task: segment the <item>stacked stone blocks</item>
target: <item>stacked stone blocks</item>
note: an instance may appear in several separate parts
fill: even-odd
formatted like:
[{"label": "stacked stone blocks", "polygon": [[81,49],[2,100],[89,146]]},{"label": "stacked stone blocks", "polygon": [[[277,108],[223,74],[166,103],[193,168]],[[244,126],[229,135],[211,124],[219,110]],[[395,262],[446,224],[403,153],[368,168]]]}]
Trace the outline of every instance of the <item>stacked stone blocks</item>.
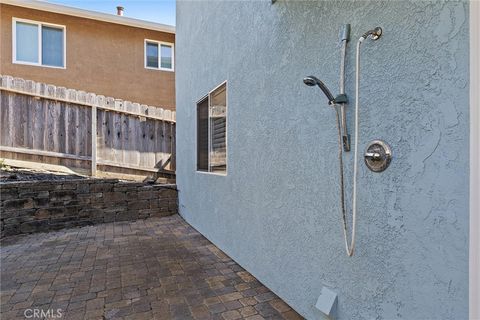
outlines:
[{"label": "stacked stone blocks", "polygon": [[89,225],[107,222],[126,221],[171,215],[177,213],[177,191],[175,185],[148,184],[135,182],[128,182],[111,179],[78,179],[80,180],[56,181],[30,181],[1,184],[0,189],[0,211],[1,237],[12,235],[62,229],[63,228]]}]

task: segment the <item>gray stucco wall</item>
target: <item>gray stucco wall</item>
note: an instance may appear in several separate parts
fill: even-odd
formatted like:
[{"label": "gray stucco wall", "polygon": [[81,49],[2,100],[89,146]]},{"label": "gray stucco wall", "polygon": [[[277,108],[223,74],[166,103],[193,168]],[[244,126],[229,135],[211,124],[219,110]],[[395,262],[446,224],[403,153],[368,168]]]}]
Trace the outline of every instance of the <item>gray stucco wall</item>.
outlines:
[{"label": "gray stucco wall", "polygon": [[[389,1],[381,2],[359,1],[302,2],[280,0],[271,5],[269,0],[239,2],[214,1],[177,2],[176,64],[177,116],[177,177],[180,213],[191,224],[307,318],[320,320],[323,315],[313,307],[324,285],[339,293],[338,319],[466,319],[468,315],[468,8],[467,2]],[[359,176],[357,248],[354,258],[347,257],[344,248],[339,205],[337,147],[335,116],[318,89],[306,87],[302,82],[304,75],[317,75],[336,93],[338,89],[339,58],[338,27],[351,22],[353,39],[348,51],[347,91],[353,103],[354,83],[354,43],[362,33],[378,25],[384,29],[384,36],[377,42],[368,41],[363,45],[360,126],[360,150],[372,139],[384,138],[393,148],[394,159],[389,169],[381,174],[369,172],[361,160]],[[196,101],[224,80],[228,80],[228,176],[217,176],[196,172]],[[353,128],[352,106],[349,108],[349,126]],[[351,166],[352,153],[345,160]]]}]

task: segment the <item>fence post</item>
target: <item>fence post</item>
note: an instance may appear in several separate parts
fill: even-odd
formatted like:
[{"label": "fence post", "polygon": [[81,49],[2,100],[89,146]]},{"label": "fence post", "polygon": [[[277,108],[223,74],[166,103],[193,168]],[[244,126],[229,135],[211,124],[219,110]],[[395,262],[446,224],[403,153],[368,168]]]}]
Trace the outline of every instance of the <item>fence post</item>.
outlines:
[{"label": "fence post", "polygon": [[92,176],[96,176],[97,172],[97,109],[96,104],[93,104],[91,110],[92,110],[91,119],[91,140],[92,138],[91,145],[91,174]]}]

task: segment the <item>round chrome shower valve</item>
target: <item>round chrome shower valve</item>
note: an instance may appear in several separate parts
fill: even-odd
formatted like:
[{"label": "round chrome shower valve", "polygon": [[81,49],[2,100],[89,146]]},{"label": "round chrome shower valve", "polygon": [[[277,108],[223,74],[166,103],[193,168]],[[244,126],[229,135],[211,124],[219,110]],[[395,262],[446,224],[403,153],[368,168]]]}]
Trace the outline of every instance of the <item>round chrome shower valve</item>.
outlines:
[{"label": "round chrome shower valve", "polygon": [[388,144],[381,140],[375,140],[370,142],[367,147],[364,156],[365,163],[370,170],[374,172],[381,172],[388,168],[391,162],[392,157],[392,153],[390,148]]}]

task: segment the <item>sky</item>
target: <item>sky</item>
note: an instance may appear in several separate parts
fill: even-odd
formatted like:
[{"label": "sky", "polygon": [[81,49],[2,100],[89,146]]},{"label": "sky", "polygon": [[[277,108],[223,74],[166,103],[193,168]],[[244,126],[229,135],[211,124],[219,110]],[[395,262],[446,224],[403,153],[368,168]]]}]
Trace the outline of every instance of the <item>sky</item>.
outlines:
[{"label": "sky", "polygon": [[73,7],[107,13],[116,14],[116,6],[122,6],[125,8],[124,12],[124,16],[134,18],[170,25],[175,25],[175,0],[117,0],[113,1],[109,0],[48,0],[48,2],[65,5]]}]

